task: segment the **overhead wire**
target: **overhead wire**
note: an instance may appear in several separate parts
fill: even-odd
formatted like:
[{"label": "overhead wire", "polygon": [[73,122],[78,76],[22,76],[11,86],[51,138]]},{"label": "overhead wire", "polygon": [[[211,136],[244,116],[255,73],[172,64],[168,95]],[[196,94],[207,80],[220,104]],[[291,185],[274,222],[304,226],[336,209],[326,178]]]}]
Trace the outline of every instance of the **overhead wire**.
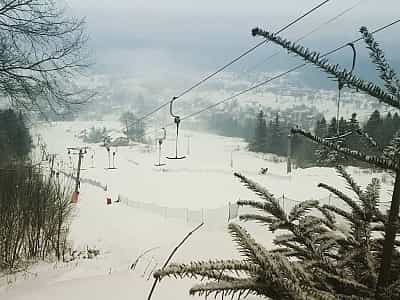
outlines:
[{"label": "overhead wire", "polygon": [[[210,109],[232,100],[240,96],[260,87],[270,82],[274,81],[308,65],[308,63],[304,63],[300,64],[293,67],[288,70],[258,83],[228,97],[222,100],[217,102],[197,111],[187,115],[181,118],[181,120],[185,120],[191,118],[200,114]],[[382,26],[372,31],[371,34],[375,34],[384,30],[400,22],[400,18],[388,24],[383,26]],[[346,47],[347,47],[348,43],[344,43],[344,44],[325,53],[320,56],[321,58],[332,54]],[[349,42],[354,44],[364,39],[361,37]],[[172,122],[162,127],[169,127],[175,124]]]},{"label": "overhead wire", "polygon": [[[256,84],[231,96],[213,104],[206,107],[194,113],[192,113],[180,119],[184,120],[195,116],[207,110],[217,106],[221,104],[232,100],[257,88],[282,77],[283,77],[309,64],[305,62],[294,67],[288,70]],[[371,34],[374,34],[384,30],[400,22],[400,18],[394,21],[371,32]],[[347,47],[348,43],[345,44],[323,54],[319,57],[325,57],[330,55],[346,47]],[[349,42],[354,44],[364,39],[361,37]]]},{"label": "overhead wire", "polygon": [[[210,79],[241,59],[258,48],[263,45],[269,42],[265,39],[260,42],[254,46],[247,50],[218,69],[205,77],[190,87],[186,89],[176,96],[173,97],[174,101],[180,98]],[[312,8],[283,27],[275,33],[277,34],[281,33],[301,20],[318,9],[326,4],[332,0],[325,0],[320,3]],[[126,126],[127,129],[131,128],[135,124],[137,124],[165,107],[170,104],[170,100],[169,100],[144,115]]]},{"label": "overhead wire", "polygon": [[[321,29],[325,26],[330,24],[351,11],[358,7],[360,4],[365,2],[365,0],[359,0],[358,2],[340,12],[336,15],[319,25],[312,30],[306,33],[294,41],[296,43],[301,41],[305,39]],[[243,72],[246,74],[264,64],[274,57],[282,53],[282,50],[278,50],[261,61],[252,66],[245,71]]]}]

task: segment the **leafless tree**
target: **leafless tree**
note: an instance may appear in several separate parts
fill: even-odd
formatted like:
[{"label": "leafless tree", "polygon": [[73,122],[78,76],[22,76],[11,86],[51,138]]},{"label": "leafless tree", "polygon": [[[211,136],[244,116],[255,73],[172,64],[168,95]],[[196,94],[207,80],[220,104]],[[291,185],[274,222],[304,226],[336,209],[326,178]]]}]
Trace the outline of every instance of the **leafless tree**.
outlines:
[{"label": "leafless tree", "polygon": [[59,114],[71,110],[75,105],[84,104],[92,95],[87,89],[79,88],[77,82],[85,69],[89,64],[89,58],[86,47],[86,43],[88,38],[85,32],[85,19],[68,16],[65,8],[60,8],[55,0],[0,0],[0,96],[7,98],[11,106],[26,111],[37,111],[41,113],[48,111]]}]

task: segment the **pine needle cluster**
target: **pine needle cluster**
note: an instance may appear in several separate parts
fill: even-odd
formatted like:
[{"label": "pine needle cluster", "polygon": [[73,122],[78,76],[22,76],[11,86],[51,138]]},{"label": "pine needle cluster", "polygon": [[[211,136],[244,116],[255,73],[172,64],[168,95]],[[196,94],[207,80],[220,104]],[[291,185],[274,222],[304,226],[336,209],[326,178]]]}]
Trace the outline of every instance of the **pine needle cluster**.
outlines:
[{"label": "pine needle cluster", "polygon": [[[334,205],[322,205],[316,201],[303,201],[286,213],[275,197],[260,185],[239,173],[234,174],[246,186],[260,197],[260,201],[239,201],[237,205],[251,207],[260,213],[246,214],[240,216],[241,221],[253,221],[267,226],[268,230],[277,233],[274,242],[276,248],[269,250],[257,243],[243,227],[237,224],[229,224],[229,230],[244,260],[233,260],[198,262],[187,264],[173,264],[156,272],[154,276],[160,280],[165,277],[186,277],[208,280],[193,287],[190,291],[191,295],[238,296],[239,299],[248,294],[260,295],[269,299],[295,300],[300,299],[330,300],[337,299],[375,299],[379,300],[400,299],[400,243],[396,238],[399,226],[400,182],[400,133],[396,134],[389,146],[373,155],[354,150],[341,143],[341,139],[325,139],[298,128],[292,128],[292,134],[300,135],[338,154],[367,163],[374,167],[393,171],[396,175],[395,187],[390,210],[386,214],[379,209],[380,182],[373,178],[366,188],[362,189],[342,167],[337,167],[338,173],[343,177],[352,193],[352,197],[325,182],[318,185],[333,194],[344,203],[346,208],[341,208]],[[387,62],[384,53],[366,28],[362,27],[360,31],[384,86],[364,80],[336,64],[329,63],[326,56],[258,28],[253,29],[252,34],[261,36],[318,67],[343,85],[370,95],[377,100],[395,108],[400,108],[400,83],[396,73]],[[372,139],[361,133],[371,145],[377,144]]]},{"label": "pine needle cluster", "polygon": [[[252,208],[260,213],[240,215],[240,221],[253,221],[267,226],[269,230],[276,233],[274,249],[268,250],[252,238],[245,228],[235,223],[229,224],[229,230],[244,260],[221,260],[192,262],[188,264],[173,264],[162,270],[157,271],[154,276],[160,279],[172,276],[178,278],[189,277],[208,281],[194,286],[189,293],[193,295],[236,296],[241,297],[250,294],[264,296],[270,299],[319,299],[323,300],[334,299],[374,299],[377,282],[380,259],[382,255],[383,235],[386,215],[379,210],[379,180],[373,179],[364,191],[343,168],[337,167],[338,172],[346,181],[353,197],[323,182],[318,186],[337,196],[348,208],[342,209],[332,205],[321,205],[318,201],[312,200],[301,202],[295,206],[287,213],[280,205],[278,199],[257,183],[239,173],[234,173],[244,185],[260,197],[260,201],[238,201],[238,205]],[[386,291],[388,299],[398,299],[400,295],[400,252],[395,250],[390,284]]]}]

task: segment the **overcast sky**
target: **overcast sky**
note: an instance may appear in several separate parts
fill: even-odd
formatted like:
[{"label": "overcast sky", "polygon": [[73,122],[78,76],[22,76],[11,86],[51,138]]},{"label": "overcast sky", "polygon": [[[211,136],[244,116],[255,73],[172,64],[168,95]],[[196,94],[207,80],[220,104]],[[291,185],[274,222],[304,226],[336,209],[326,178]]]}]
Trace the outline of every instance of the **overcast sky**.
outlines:
[{"label": "overcast sky", "polygon": [[[88,29],[91,39],[89,44],[98,63],[98,70],[110,71],[114,70],[138,73],[147,75],[156,70],[167,69],[182,70],[186,68],[210,68],[224,63],[260,40],[250,36],[250,30],[256,26],[275,31],[320,2],[322,0],[250,0],[246,1],[228,0],[160,0],[156,1],[122,0],[65,0],[73,13],[80,16],[86,16]],[[363,24],[373,29],[400,17],[400,0],[364,0],[356,8],[336,21],[325,26],[308,38],[303,43],[323,51],[359,36],[357,30]],[[359,0],[330,0],[332,1],[281,35],[294,39],[313,29],[342,11],[354,5]],[[389,56],[394,56],[397,52],[393,47],[399,45],[400,24],[379,35],[378,39],[384,44]],[[240,64],[244,67],[252,61],[268,56],[273,50],[265,46]]]}]

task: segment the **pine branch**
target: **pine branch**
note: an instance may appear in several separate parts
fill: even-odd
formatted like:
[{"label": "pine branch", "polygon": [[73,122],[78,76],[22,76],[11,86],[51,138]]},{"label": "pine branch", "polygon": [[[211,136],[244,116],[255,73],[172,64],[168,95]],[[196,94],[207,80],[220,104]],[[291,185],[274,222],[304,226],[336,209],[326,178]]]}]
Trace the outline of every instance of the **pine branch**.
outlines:
[{"label": "pine branch", "polygon": [[359,128],[356,130],[358,134],[366,140],[372,147],[380,149],[378,144],[372,136],[371,136],[365,131]]},{"label": "pine branch", "polygon": [[283,243],[292,242],[297,242],[298,240],[298,239],[294,234],[290,233],[288,234],[283,234],[279,235],[274,238],[274,244],[278,245]]},{"label": "pine branch", "polygon": [[386,91],[395,97],[400,98],[400,89],[399,80],[396,73],[387,61],[383,50],[379,46],[378,42],[376,42],[372,34],[370,34],[367,28],[363,26],[360,28],[360,32],[362,35],[367,46],[370,51],[369,55],[375,65],[381,79],[384,80]]},{"label": "pine branch", "polygon": [[335,243],[336,244],[338,244],[338,241],[342,241],[346,239],[341,235],[340,235],[335,231],[329,231],[327,232],[326,232],[317,236],[315,240],[316,242],[323,243],[326,241],[331,241]]},{"label": "pine branch", "polygon": [[328,142],[321,138],[301,129],[296,128],[292,128],[291,131],[292,134],[297,134],[301,135],[314,142],[323,146],[344,154],[355,159],[368,163],[386,170],[399,170],[400,168],[399,164],[395,161],[388,159],[371,155],[368,155],[364,153],[341,146],[335,143]]},{"label": "pine branch", "polygon": [[306,259],[304,258],[311,259],[312,259],[314,255],[306,248],[302,246],[305,246],[296,242],[287,241],[281,240],[278,245],[287,247],[287,248],[292,250],[296,257],[300,259]]},{"label": "pine branch", "polygon": [[326,221],[324,223],[327,227],[333,230],[336,230],[335,221],[336,223],[335,216],[335,215],[324,207],[319,206],[318,209],[323,215],[324,216]]},{"label": "pine branch", "polygon": [[353,215],[350,213],[339,208],[335,206],[329,205],[324,205],[323,207],[326,209],[331,211],[343,217],[348,220],[348,221],[352,223],[356,222],[356,221]]},{"label": "pine branch", "polygon": [[276,222],[279,220],[274,217],[264,216],[256,214],[243,214],[239,216],[239,219],[242,221],[254,221],[263,225],[267,225],[276,224]]},{"label": "pine branch", "polygon": [[370,230],[373,231],[385,232],[385,228],[384,224],[375,224],[377,225],[373,225]]},{"label": "pine branch", "polygon": [[377,143],[373,137],[369,136],[367,132],[359,128],[353,130],[351,130],[342,134],[341,134],[338,136],[328,137],[324,137],[324,140],[327,141],[338,141],[343,140],[348,137],[356,133],[360,136],[364,138],[369,144],[375,148],[378,148],[378,144]]},{"label": "pine branch", "polygon": [[339,245],[335,239],[323,239],[321,243],[321,239],[318,239],[318,242],[320,242],[320,245],[318,249],[321,253],[321,254],[324,252],[329,252],[333,250],[331,249],[337,248]]},{"label": "pine branch", "polygon": [[398,130],[394,135],[390,142],[383,150],[383,157],[397,161],[399,161],[400,159],[400,130]]},{"label": "pine branch", "polygon": [[262,211],[270,214],[275,217],[275,223],[276,221],[280,221],[283,223],[287,223],[287,220],[286,215],[281,207],[278,208],[272,204],[267,202],[261,202],[249,200],[240,200],[236,202],[238,206],[249,206]]},{"label": "pine branch", "polygon": [[371,290],[366,285],[362,284],[359,283],[351,279],[349,279],[344,276],[339,276],[326,271],[321,269],[316,269],[315,271],[328,280],[333,281],[341,286],[342,286],[342,294],[345,290],[347,293],[345,294],[365,296],[370,297],[373,295]]},{"label": "pine branch", "polygon": [[221,260],[219,261],[210,261],[206,262],[202,261],[198,262],[192,262],[188,264],[172,264],[164,269],[158,270],[154,273],[154,277],[160,279],[171,276],[183,278],[183,277],[194,278],[206,278],[215,280],[232,281],[239,279],[228,275],[223,272],[251,274],[253,276],[262,275],[262,269],[257,265],[242,261],[236,260]]},{"label": "pine branch", "polygon": [[347,85],[352,88],[357,89],[391,106],[400,108],[400,102],[399,98],[387,93],[378,86],[370,82],[362,80],[345,69],[340,70],[339,65],[330,64],[326,58],[318,52],[310,51],[309,49],[287,40],[267,31],[264,31],[258,28],[254,28],[252,31],[253,36],[259,35],[293,53],[303,58],[306,62],[310,62],[320,68],[327,73],[335,78],[340,82]]},{"label": "pine branch", "polygon": [[271,206],[271,211],[275,212],[274,213],[273,215],[282,220],[283,220],[287,219],[286,215],[284,211],[281,207],[278,200],[266,189],[250,179],[239,173],[235,172],[234,175],[239,178],[244,185],[254,192],[259,196],[266,200]]},{"label": "pine branch", "polygon": [[320,234],[327,231],[326,230],[326,229],[323,225],[325,224],[323,219],[310,215],[309,215],[299,220],[299,228],[303,235],[307,235]]},{"label": "pine branch", "polygon": [[371,183],[367,184],[366,190],[360,198],[364,205],[364,209],[366,210],[366,214],[368,214],[370,218],[375,218],[381,214],[377,212],[379,211],[378,204],[380,196],[380,183],[378,179],[376,178],[372,178]]},{"label": "pine branch", "polygon": [[255,241],[245,229],[238,225],[233,223],[228,224],[228,229],[235,242],[239,245],[239,252],[243,254],[246,257],[253,263],[265,269],[269,263],[267,262],[268,254],[267,250],[262,246],[255,242]]},{"label": "pine branch", "polygon": [[287,221],[292,222],[301,218],[307,213],[311,210],[310,209],[318,207],[319,203],[318,201],[314,200],[306,200],[308,201],[303,201],[296,205],[292,208],[290,213],[288,217],[289,220]]},{"label": "pine branch", "polygon": [[239,298],[243,295],[254,294],[259,295],[263,295],[264,293],[265,286],[250,279],[243,279],[241,280],[237,280],[233,282],[227,282],[223,281],[217,282],[210,282],[202,284],[198,284],[191,288],[189,292],[191,296],[192,295],[205,296],[206,298],[214,293],[215,299],[219,294],[223,297],[228,296],[234,296],[238,294]]},{"label": "pine branch", "polygon": [[346,170],[341,166],[337,166],[336,168],[338,173],[344,178],[354,193],[360,198],[363,196],[363,193],[360,186],[356,183],[350,174],[346,172]]},{"label": "pine branch", "polygon": [[388,296],[390,296],[390,299],[399,299],[400,297],[400,279],[398,279],[390,285],[388,286],[387,291]]},{"label": "pine branch", "polygon": [[319,187],[323,188],[329,191],[338,197],[342,200],[348,205],[352,208],[353,212],[357,214],[361,219],[365,219],[365,216],[364,212],[360,206],[354,201],[349,197],[340,191],[335,188],[330,186],[323,183],[319,183],[318,186]]}]

